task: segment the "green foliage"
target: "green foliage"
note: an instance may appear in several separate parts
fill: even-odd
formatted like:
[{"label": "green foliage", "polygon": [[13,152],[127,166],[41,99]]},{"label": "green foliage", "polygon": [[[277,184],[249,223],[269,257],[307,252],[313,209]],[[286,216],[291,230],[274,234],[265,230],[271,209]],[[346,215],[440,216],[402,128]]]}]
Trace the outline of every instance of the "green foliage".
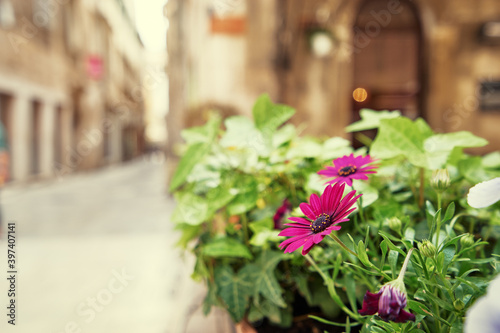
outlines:
[{"label": "green foliage", "polygon": [[215,278],[218,294],[221,298],[226,306],[227,311],[229,312],[231,316],[236,322],[242,320],[248,305],[248,300],[253,288],[253,283],[247,270],[241,270],[238,274],[234,274],[232,268],[228,266],[220,266],[215,271]]},{"label": "green foliage", "polygon": [[[295,302],[302,299],[310,307],[319,307],[323,313],[318,318],[321,322],[341,327],[346,333],[357,327],[362,332],[462,332],[464,319],[468,310],[484,293],[492,276],[500,271],[500,205],[480,210],[468,206],[466,196],[468,189],[479,182],[500,176],[500,153],[495,152],[482,157],[469,155],[463,148],[483,147],[487,142],[469,132],[435,133],[423,119],[412,120],[401,116],[399,112],[361,110],[361,121],[348,126],[347,132],[377,129],[377,134],[370,147],[370,155],[377,159],[377,173],[369,176],[369,180],[355,180],[352,185],[362,196],[357,209],[335,234],[354,253],[349,253],[332,239],[326,238],[312,249],[308,260],[297,251],[286,255],[277,246],[286,238],[278,236],[280,226],[289,215],[299,216],[302,212],[297,207],[313,193],[321,193],[326,185],[317,172],[334,159],[354,152],[348,140],[339,137],[329,138],[300,137],[295,126],[286,123],[295,111],[289,107],[273,104],[267,95],[262,95],[253,107],[253,120],[240,116],[226,118],[223,129],[219,118],[213,118],[206,125],[182,131],[187,145],[170,187],[178,203],[172,218],[181,234],[179,245],[195,253],[196,261],[193,277],[206,281],[208,291],[202,308],[206,314],[212,306],[223,306],[236,322],[246,317],[251,321],[267,320],[281,327],[292,326]],[[377,316],[358,315],[366,291],[377,292],[381,286],[397,278],[408,252],[414,248],[403,282],[407,293],[407,310],[416,315],[415,322],[402,323],[386,322]],[[451,186],[436,192],[431,185],[431,175],[434,169],[448,169]],[[284,199],[288,199],[294,209],[279,221],[272,220]]]},{"label": "green foliage", "polygon": [[211,241],[204,245],[202,249],[201,254],[208,257],[232,257],[252,259],[252,255],[248,248],[243,244],[232,238],[226,237],[221,238],[217,238]]},{"label": "green foliage", "polygon": [[346,127],[346,132],[351,132],[360,131],[379,128],[381,120],[386,119],[390,119],[399,118],[402,114],[398,111],[391,111],[393,112],[385,111],[378,111],[367,109],[361,109],[360,112],[361,120],[350,125]]}]

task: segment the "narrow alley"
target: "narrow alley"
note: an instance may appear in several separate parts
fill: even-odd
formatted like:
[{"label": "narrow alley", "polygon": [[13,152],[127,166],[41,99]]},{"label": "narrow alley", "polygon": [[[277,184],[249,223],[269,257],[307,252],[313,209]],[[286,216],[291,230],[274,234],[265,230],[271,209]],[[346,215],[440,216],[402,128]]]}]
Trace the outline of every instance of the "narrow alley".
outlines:
[{"label": "narrow alley", "polygon": [[[1,192],[1,207],[4,220],[3,235],[0,244],[0,266],[6,275],[7,269],[7,243],[5,234],[7,221],[16,224],[16,323],[15,328],[2,319],[0,332],[35,332],[48,333],[87,332],[91,333],[114,332],[135,333],[198,332],[197,325],[208,329],[207,322],[214,327],[214,332],[223,332],[217,325],[228,325],[227,319],[219,314],[205,320],[196,305],[202,301],[203,288],[190,280],[190,257],[182,259],[181,252],[174,247],[177,236],[168,220],[175,205],[165,191],[164,166],[160,160],[144,159],[120,166],[110,167],[95,172],[72,175],[65,178],[25,185],[9,185]],[[5,276],[0,284],[0,294],[5,297],[9,287]],[[3,319],[7,313],[5,300],[2,296]]]}]

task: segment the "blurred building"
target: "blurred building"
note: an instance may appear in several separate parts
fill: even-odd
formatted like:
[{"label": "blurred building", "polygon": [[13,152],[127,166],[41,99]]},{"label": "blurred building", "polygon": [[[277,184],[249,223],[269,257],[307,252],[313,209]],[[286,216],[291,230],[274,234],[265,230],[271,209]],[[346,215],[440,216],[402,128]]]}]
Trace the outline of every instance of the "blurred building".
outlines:
[{"label": "blurred building", "polygon": [[500,150],[500,124],[500,0],[307,0],[217,0],[201,1],[169,0],[166,9],[169,20],[167,43],[169,54],[170,107],[168,124],[171,144],[180,141],[179,129],[201,118],[201,110],[214,106],[231,113],[250,114],[253,102],[260,93],[269,93],[273,101],[288,104],[298,109],[293,122],[307,124],[307,134],[345,136],[344,127],[359,118],[360,108],[399,110],[411,118],[424,117],[437,132],[468,130],[489,140],[488,150]]},{"label": "blurred building", "polygon": [[88,169],[122,161],[136,156],[142,150],[144,104],[142,83],[143,47],[134,26],[130,0],[0,0],[0,111],[1,119],[8,132],[11,154],[11,172],[13,180],[23,180],[42,177],[63,176],[76,170]]}]

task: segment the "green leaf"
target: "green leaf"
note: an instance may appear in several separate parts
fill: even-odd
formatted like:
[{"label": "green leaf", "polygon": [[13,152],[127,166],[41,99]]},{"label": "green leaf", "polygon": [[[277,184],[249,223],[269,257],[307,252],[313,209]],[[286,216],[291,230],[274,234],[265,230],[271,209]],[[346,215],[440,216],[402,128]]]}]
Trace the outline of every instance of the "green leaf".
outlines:
[{"label": "green leaf", "polygon": [[277,104],[272,103],[272,102],[267,94],[262,94],[257,100],[254,106],[252,111],[254,120],[257,128],[264,133],[272,133],[281,125],[293,116],[295,110],[289,106]]},{"label": "green leaf", "polygon": [[273,220],[270,218],[267,218],[249,223],[249,227],[252,231],[253,233],[257,233],[268,230],[273,230],[274,226]]},{"label": "green leaf", "polygon": [[483,156],[482,163],[483,167],[490,169],[496,169],[500,168],[500,151],[496,151]]},{"label": "green leaf", "polygon": [[322,193],[327,185],[322,177],[316,173],[311,173],[307,176],[306,189],[307,191],[311,192],[315,192]]},{"label": "green leaf", "polygon": [[430,293],[426,292],[422,290],[420,290],[415,293],[415,298],[427,301],[427,302],[432,304],[433,302],[437,304],[440,307],[449,311],[454,311],[454,309],[453,305]]},{"label": "green leaf", "polygon": [[293,140],[293,139],[297,137],[297,132],[295,126],[291,124],[287,124],[277,130],[276,131],[273,135],[272,140],[273,147],[277,148],[284,144],[289,142]]},{"label": "green leaf", "polygon": [[220,140],[220,146],[232,149],[246,149],[244,150],[252,151],[259,156],[268,156],[270,151],[270,145],[259,130],[255,126],[249,118],[242,116],[233,116],[226,119],[224,123],[227,130]]},{"label": "green leaf", "polygon": [[258,308],[254,303],[251,303],[247,318],[249,322],[257,322],[261,320],[265,317],[265,313]]},{"label": "green leaf", "polygon": [[170,192],[172,192],[182,185],[196,164],[200,162],[205,155],[209,152],[210,148],[209,143],[197,143],[190,146],[181,159],[174,174],[169,188]]},{"label": "green leaf", "polygon": [[204,126],[193,127],[186,129],[182,130],[181,135],[184,140],[189,144],[200,143],[211,143],[215,138],[217,134],[220,127],[221,119],[219,115],[213,115]]},{"label": "green leaf", "polygon": [[202,228],[198,225],[191,225],[183,223],[178,223],[175,228],[176,230],[180,230],[182,233],[176,245],[180,247],[185,249],[190,241],[197,237],[200,233]]},{"label": "green leaf", "polygon": [[369,206],[375,202],[379,198],[379,194],[377,189],[369,185],[366,181],[360,180],[355,179],[354,181],[353,179],[353,188],[355,188],[358,194],[362,193],[361,201],[362,201],[363,208],[365,208]]},{"label": "green leaf", "polygon": [[426,316],[433,316],[432,312],[423,304],[419,302],[413,300],[409,300],[407,301],[408,307],[409,309],[418,314]]},{"label": "green leaf", "polygon": [[274,224],[271,218],[267,218],[259,221],[250,222],[249,227],[253,234],[252,238],[250,240],[250,244],[254,246],[266,246],[269,241],[276,242],[284,238],[282,236],[278,236],[279,230],[274,230]]},{"label": "green leaf", "polygon": [[[310,318],[318,321],[325,324],[335,326],[340,326],[344,327],[347,325],[343,323],[338,323],[330,321],[320,317],[313,315],[309,315],[308,317]],[[349,316],[347,319],[348,320]]]},{"label": "green leaf", "polygon": [[234,274],[232,269],[228,266],[220,266],[215,269],[215,280],[219,295],[227,306],[227,310],[235,322],[241,321],[245,313],[248,303],[248,299],[253,290],[253,285],[251,280],[244,274]]},{"label": "green leaf", "polygon": [[346,132],[352,132],[378,128],[382,119],[391,119],[399,117],[402,114],[398,111],[392,111],[390,112],[386,110],[382,111],[378,111],[369,109],[361,109],[360,112],[361,120],[354,123],[346,127]]},{"label": "green leaf", "polygon": [[394,238],[394,237],[384,232],[379,230],[379,234],[383,237],[386,242],[386,243],[391,250],[399,252],[404,258],[406,255],[406,253],[400,248],[395,245],[390,239],[391,238],[395,239]]},{"label": "green leaf", "polygon": [[367,255],[365,246],[362,240],[361,239],[358,243],[357,250],[358,258],[362,264],[363,262],[363,264],[368,267],[372,267],[373,265],[371,264]]},{"label": "green leaf", "polygon": [[216,211],[225,206],[234,199],[236,195],[235,191],[231,191],[230,189],[220,186],[216,188],[214,188],[207,192],[206,196],[206,200],[210,203],[209,206],[209,214],[211,215],[215,214]]},{"label": "green leaf", "polygon": [[209,257],[235,257],[251,259],[253,257],[249,249],[243,244],[232,238],[226,237],[221,237],[223,238],[218,238],[203,246],[202,250],[202,254]]},{"label": "green leaf", "polygon": [[283,253],[275,251],[264,251],[256,261],[255,264],[249,264],[242,269],[242,273],[247,274],[253,282],[255,286],[255,293],[259,293],[274,304],[283,308],[287,306],[282,296],[281,288],[275,276],[274,271],[276,266],[285,256]]},{"label": "green leaf", "polygon": [[432,136],[434,133],[433,131],[424,119],[420,118],[417,118],[414,122],[418,130],[423,136],[428,137]]},{"label": "green leaf", "polygon": [[388,256],[388,261],[390,265],[393,277],[396,277],[398,274],[397,263],[399,255],[399,252],[392,250],[390,250]]},{"label": "green leaf", "polygon": [[460,321],[455,321],[453,324],[453,325],[450,330],[450,333],[462,333],[463,331],[463,323]]},{"label": "green leaf", "polygon": [[422,122],[414,122],[407,118],[403,117],[381,120],[378,134],[371,147],[371,154],[378,158],[387,159],[402,155],[406,157],[413,165],[426,168],[428,164],[426,152],[424,149],[424,142],[430,135],[426,127],[422,125]]},{"label": "green leaf", "polygon": [[350,141],[340,137],[333,137],[326,140],[323,144],[323,151],[321,157],[324,160],[328,160],[337,158],[346,155],[350,154],[352,152],[351,143]]},{"label": "green leaf", "polygon": [[446,210],[445,215],[443,219],[443,223],[447,221],[452,219],[454,215],[455,211],[455,203],[453,202],[451,202],[448,206]]},{"label": "green leaf", "polygon": [[[373,317],[372,316],[371,321],[374,323],[379,326],[383,328],[385,332],[396,332],[396,331],[392,326],[390,323],[380,320],[376,319],[377,318]],[[373,326],[372,329],[374,328]]]},{"label": "green leaf", "polygon": [[466,179],[475,184],[486,180],[491,179],[490,178],[484,169],[482,165],[482,157],[476,156],[459,161],[458,165],[458,169],[461,175],[463,175]]},{"label": "green leaf", "polygon": [[431,169],[438,169],[444,167],[454,148],[459,147],[463,148],[470,147],[481,147],[487,145],[488,141],[482,138],[478,137],[467,131],[460,131],[462,132],[457,132],[442,134],[435,134],[428,138],[424,142],[424,149],[426,150],[429,162],[428,167]]},{"label": "green leaf", "polygon": [[204,222],[208,217],[209,210],[208,206],[208,202],[204,199],[190,192],[185,192],[183,193],[176,193],[175,197],[177,204],[172,216],[172,221],[176,223],[183,223],[191,225],[198,225]]},{"label": "green leaf", "polygon": [[311,292],[308,285],[308,275],[301,275],[295,274],[292,276],[295,282],[300,293],[306,300],[309,305],[311,305],[312,301],[312,297]]},{"label": "green leaf", "polygon": [[204,299],[203,304],[202,311],[203,309],[203,314],[206,316],[210,313],[212,306],[216,306],[220,304],[219,303],[217,299],[216,286],[212,283],[208,283],[208,288],[207,293]]},{"label": "green leaf", "polygon": [[254,207],[255,207],[258,197],[258,185],[256,180],[252,177],[245,177],[236,181],[235,186],[235,190],[239,191],[235,198],[231,201],[227,207],[228,213],[231,215],[237,215],[245,213]]},{"label": "green leaf", "polygon": [[321,144],[315,139],[306,137],[304,137],[297,140],[294,140],[285,157],[289,160],[295,159],[312,158],[317,158],[321,157],[323,152],[323,148]]},{"label": "green leaf", "polygon": [[211,275],[205,262],[204,258],[200,256],[196,257],[196,260],[193,272],[191,275],[191,278],[196,281],[200,282],[203,280],[208,279]]},{"label": "green leaf", "polygon": [[442,270],[443,274],[446,274],[448,267],[448,266],[451,262],[456,252],[456,250],[455,246],[450,246],[445,248],[440,252],[444,254]]},{"label": "green leaf", "polygon": [[355,313],[357,312],[356,293],[356,284],[354,277],[350,274],[345,274],[344,277],[344,286],[345,286],[349,302],[352,309]]},{"label": "green leaf", "polygon": [[237,195],[227,208],[230,215],[237,215],[242,214],[246,212],[255,207],[258,196],[257,192],[250,192],[248,193],[244,193]]}]

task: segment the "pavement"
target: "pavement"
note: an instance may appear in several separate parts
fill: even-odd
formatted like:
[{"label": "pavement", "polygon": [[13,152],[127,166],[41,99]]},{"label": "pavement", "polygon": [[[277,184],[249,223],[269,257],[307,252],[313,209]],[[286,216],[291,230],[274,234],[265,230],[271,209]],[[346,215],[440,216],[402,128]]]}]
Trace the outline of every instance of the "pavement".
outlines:
[{"label": "pavement", "polygon": [[[0,246],[0,332],[45,333],[192,333],[197,332],[232,333],[235,329],[225,312],[213,309],[207,318],[201,314],[201,304],[205,291],[203,286],[190,280],[194,258],[174,247],[178,236],[169,220],[175,204],[166,192],[165,167],[162,159],[146,157],[123,165],[104,168],[93,172],[69,175],[62,178],[28,184],[7,184],[0,193],[0,204],[3,217],[2,236]],[[7,223],[15,223],[15,260],[13,268],[8,267]],[[11,302],[15,305],[15,325],[8,324],[9,318]],[[11,288],[9,278],[15,280],[14,289]]]}]

